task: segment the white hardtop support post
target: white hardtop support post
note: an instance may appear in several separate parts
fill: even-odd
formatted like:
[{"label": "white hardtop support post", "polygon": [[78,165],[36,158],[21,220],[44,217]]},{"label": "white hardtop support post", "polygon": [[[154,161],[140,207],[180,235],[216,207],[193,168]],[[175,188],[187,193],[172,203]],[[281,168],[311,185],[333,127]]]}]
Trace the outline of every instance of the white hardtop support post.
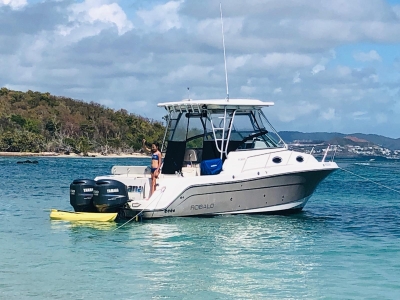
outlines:
[{"label": "white hardtop support post", "polygon": [[234,110],[232,114],[232,117],[230,119],[230,123],[228,131],[227,142],[225,152],[226,157],[228,154],[228,147],[230,139],[232,129],[235,116],[236,112],[236,110]]},{"label": "white hardtop support post", "polygon": [[[227,156],[228,155],[228,151],[229,141],[231,133],[233,122],[235,116],[236,110],[233,111],[232,116],[233,117],[229,117],[227,109],[227,107],[225,107],[223,117],[219,117],[220,121],[223,123],[223,127],[215,127],[214,125],[213,118],[210,112],[208,112],[208,118],[210,121],[211,126],[213,131],[214,140],[216,145],[217,150],[220,152],[220,158],[223,159],[223,155]],[[217,138],[217,133],[218,131],[222,131],[221,138]],[[229,121],[228,128],[226,128],[228,118],[230,122]],[[226,129],[228,132],[227,137],[225,137]],[[219,148],[218,141],[221,141],[221,145]]]},{"label": "white hardtop support post", "polygon": [[164,134],[163,141],[161,147],[161,151],[159,152],[163,153],[163,150],[166,142],[167,134],[170,130],[171,120],[171,113],[168,109],[168,114],[167,116],[168,120],[166,120],[167,122]]},{"label": "white hardtop support post", "polygon": [[220,158],[223,159],[224,149],[225,134],[226,122],[227,110],[225,106],[224,111],[224,116],[222,117],[223,119],[223,127],[221,139],[221,149]]},{"label": "white hardtop support post", "polygon": [[329,151],[330,145],[328,145],[327,149],[325,151],[324,155],[322,159],[322,162],[325,162],[326,157]]}]

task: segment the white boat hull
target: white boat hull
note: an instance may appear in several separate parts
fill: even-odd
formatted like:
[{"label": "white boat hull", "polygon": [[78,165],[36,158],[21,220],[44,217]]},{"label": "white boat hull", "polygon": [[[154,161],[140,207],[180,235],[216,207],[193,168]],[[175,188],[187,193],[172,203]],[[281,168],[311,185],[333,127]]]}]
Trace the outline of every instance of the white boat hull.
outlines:
[{"label": "white boat hull", "polygon": [[[200,183],[190,185],[185,188],[181,186],[176,186],[175,189],[182,189],[171,199],[166,199],[162,188],[149,201],[139,201],[132,203],[130,208],[124,209],[124,213],[125,217],[130,218],[140,213],[143,218],[157,218],[173,216],[198,216],[228,214],[236,214],[294,212],[302,210],[305,205],[319,183],[336,168],[331,169],[325,169],[253,178],[244,180],[238,180],[227,182]],[[206,176],[213,177],[217,180],[219,176]],[[166,190],[171,189],[167,184]],[[167,203],[165,206],[161,203]]]}]

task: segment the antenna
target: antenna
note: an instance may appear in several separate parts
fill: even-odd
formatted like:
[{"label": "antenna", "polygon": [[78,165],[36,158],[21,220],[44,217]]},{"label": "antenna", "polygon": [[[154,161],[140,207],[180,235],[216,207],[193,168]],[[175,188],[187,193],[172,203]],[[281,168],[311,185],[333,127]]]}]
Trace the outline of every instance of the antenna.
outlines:
[{"label": "antenna", "polygon": [[228,77],[227,70],[226,53],[225,47],[224,32],[223,22],[222,9],[222,5],[220,1],[220,11],[221,21],[222,35],[223,49],[224,57],[225,73],[226,85],[227,101],[229,101],[229,94]]},{"label": "antenna", "polygon": [[190,102],[190,89],[191,88],[187,87],[188,93],[188,99]]}]

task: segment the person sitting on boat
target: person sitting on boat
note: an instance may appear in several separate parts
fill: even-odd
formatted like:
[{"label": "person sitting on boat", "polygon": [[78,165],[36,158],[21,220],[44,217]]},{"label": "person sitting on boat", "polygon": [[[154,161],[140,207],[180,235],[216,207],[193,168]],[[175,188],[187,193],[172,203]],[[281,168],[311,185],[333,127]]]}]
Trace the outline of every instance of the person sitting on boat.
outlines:
[{"label": "person sitting on boat", "polygon": [[151,148],[151,149],[147,148],[145,143],[147,142],[144,138],[143,140],[143,149],[148,152],[152,152],[151,161],[151,178],[152,180],[150,193],[149,198],[150,198],[156,188],[156,180],[158,177],[160,173],[160,169],[162,164],[162,156],[160,151],[159,150],[159,143],[157,142],[152,143]]}]

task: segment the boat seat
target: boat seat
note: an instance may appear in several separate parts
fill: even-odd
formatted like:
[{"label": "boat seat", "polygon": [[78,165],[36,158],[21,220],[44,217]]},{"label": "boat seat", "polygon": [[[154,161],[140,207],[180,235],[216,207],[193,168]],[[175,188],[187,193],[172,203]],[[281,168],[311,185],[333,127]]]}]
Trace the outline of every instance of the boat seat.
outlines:
[{"label": "boat seat", "polygon": [[197,164],[201,162],[202,158],[202,149],[197,149],[189,148],[185,150],[184,159],[184,163],[188,164]]},{"label": "boat seat", "polygon": [[132,174],[144,176],[148,174],[150,174],[151,171],[149,167],[143,166],[113,166],[111,172],[113,175]]},{"label": "boat seat", "polygon": [[200,176],[200,169],[199,165],[192,165],[194,166],[182,167],[182,173],[183,177],[189,177]]}]

